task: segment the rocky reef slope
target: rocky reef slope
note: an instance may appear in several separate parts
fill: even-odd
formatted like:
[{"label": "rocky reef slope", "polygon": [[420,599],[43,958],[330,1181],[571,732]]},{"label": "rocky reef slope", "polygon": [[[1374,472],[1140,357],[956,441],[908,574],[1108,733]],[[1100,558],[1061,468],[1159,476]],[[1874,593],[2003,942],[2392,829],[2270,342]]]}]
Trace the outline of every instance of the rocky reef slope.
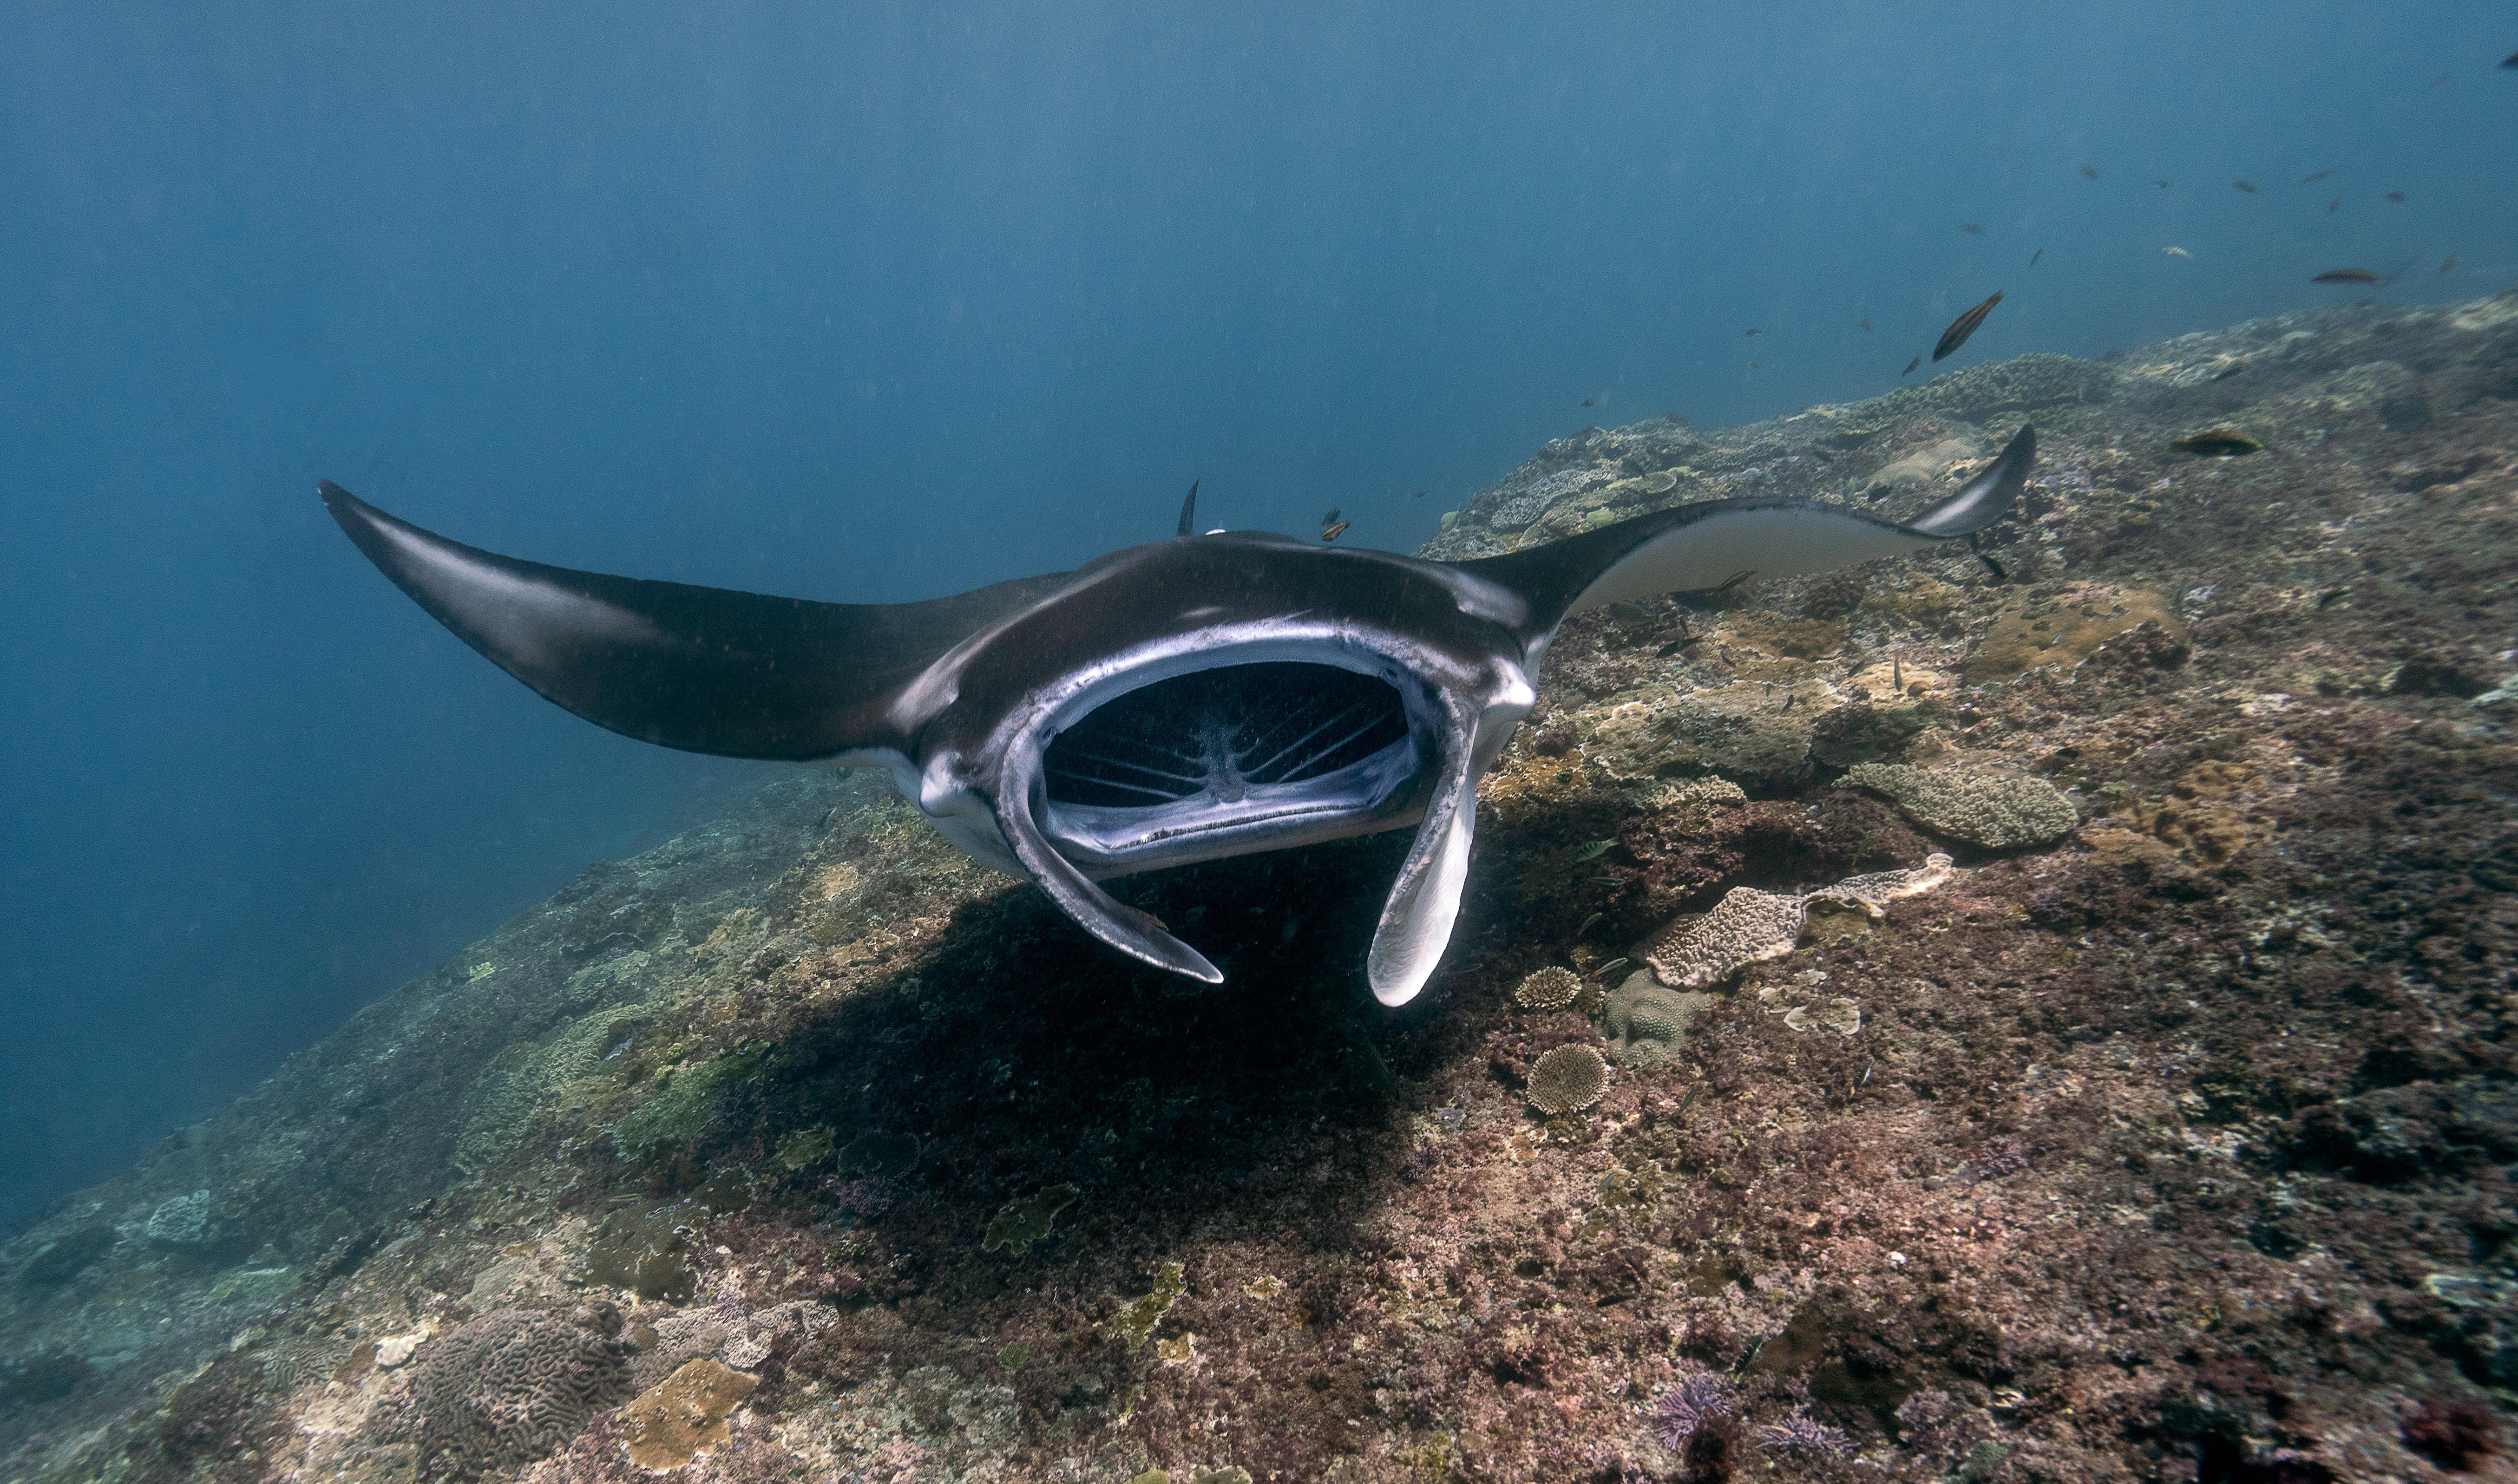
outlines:
[{"label": "rocky reef slope", "polygon": [[[930,834],[873,777],[800,774],[716,825],[586,876],[294,1060],[256,1093],[0,1244],[0,1474],[22,1479],[212,1480],[1170,1480],[2168,1479],[2296,1481],[2508,1475],[2507,1405],[2518,1383],[2517,763],[2518,296],[2423,309],[2328,310],[2181,338],[2101,364],[2037,356],[1757,426],[1703,433],[1670,418],[1558,441],[1460,512],[1433,554],[1474,555],[1689,498],[1790,491],[1908,515],[2033,418],[2043,453],[2022,513],[1975,552],[1610,609],[1572,624],[1550,660],[1541,711],[1486,783],[1472,895],[1445,970],[1417,1003],[1384,1012],[1360,983],[1365,948],[1404,835],[1186,869],[1122,883],[1228,968],[1220,991],[1136,969]],[[2199,458],[2173,443],[2227,428],[2262,451]]]}]

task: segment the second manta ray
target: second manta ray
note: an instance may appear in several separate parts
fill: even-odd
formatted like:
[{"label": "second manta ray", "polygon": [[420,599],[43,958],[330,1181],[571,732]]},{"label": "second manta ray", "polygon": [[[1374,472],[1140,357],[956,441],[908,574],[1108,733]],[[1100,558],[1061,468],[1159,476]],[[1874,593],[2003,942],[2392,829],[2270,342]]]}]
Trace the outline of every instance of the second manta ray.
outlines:
[{"label": "second manta ray", "polygon": [[1193,488],[1174,539],[1122,549],[1075,571],[906,605],[841,605],[576,572],[491,554],[419,530],[325,482],[322,497],[354,543],[415,602],[479,652],[559,706],[618,733],[679,749],[729,756],[889,767],[901,793],[951,841],[982,863],[1034,881],[1081,927],[1127,955],[1214,984],[1224,975],[1150,914],[1115,901],[1095,882],[1132,872],[1416,826],[1416,834],[1380,917],[1366,967],[1382,1003],[1408,1002],[1426,984],[1450,939],[1470,858],[1477,783],[1536,701],[1531,677],[1566,616],[1617,601],[1813,572],[1925,548],[1982,530],[2008,514],[2035,455],[2026,427],[1954,497],[1906,526],[1810,500],[1749,497],[1682,505],[1506,555],[1451,563],[1248,532],[1194,533]]}]

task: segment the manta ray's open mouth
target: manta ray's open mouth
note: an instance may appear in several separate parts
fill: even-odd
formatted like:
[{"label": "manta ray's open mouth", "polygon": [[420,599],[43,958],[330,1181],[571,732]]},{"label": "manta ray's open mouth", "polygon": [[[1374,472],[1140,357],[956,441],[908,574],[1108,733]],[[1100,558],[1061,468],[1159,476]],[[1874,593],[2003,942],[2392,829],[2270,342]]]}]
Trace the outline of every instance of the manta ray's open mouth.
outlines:
[{"label": "manta ray's open mouth", "polygon": [[1051,740],[1044,757],[1044,828],[1066,855],[1091,869],[1140,869],[1208,857],[1231,836],[1237,850],[1256,832],[1290,843],[1353,833],[1361,821],[1382,815],[1421,770],[1424,751],[1402,692],[1384,679],[1326,663],[1274,661],[1222,666],[1171,677],[1122,694],[1079,717]]}]

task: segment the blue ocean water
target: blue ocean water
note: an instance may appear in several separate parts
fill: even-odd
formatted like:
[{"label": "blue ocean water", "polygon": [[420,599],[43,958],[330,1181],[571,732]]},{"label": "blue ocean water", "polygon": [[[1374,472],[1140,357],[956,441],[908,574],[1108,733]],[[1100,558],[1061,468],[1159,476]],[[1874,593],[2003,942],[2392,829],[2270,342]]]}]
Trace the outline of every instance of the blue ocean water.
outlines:
[{"label": "blue ocean water", "polygon": [[2365,291],[2311,286],[2320,270],[2369,267],[2398,301],[2486,294],[2518,280],[2518,25],[2493,5],[1560,7],[1357,4],[1233,9],[1075,3],[820,7],[19,6],[0,26],[0,489],[13,550],[1,569],[0,1222],[100,1176],[593,860],[622,854],[776,770],[644,748],[561,714],[472,656],[358,560],[313,497],[321,476],[463,541],[573,566],[831,599],[909,599],[1053,569],[1165,532],[1192,478],[1215,523],[1299,531],[1338,505],[1357,543],[1404,549],[1547,437],[1674,410],[1710,427],[1879,393],[1955,314],[1999,288],[2007,298],[1951,366],[2041,350],[2085,356]]}]

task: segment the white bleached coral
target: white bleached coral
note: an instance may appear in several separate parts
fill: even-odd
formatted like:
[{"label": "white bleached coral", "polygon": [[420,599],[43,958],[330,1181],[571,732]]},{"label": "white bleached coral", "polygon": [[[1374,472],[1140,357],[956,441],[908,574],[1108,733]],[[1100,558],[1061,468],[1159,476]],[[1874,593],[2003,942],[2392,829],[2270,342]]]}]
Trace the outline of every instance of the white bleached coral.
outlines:
[{"label": "white bleached coral", "polygon": [[1663,985],[1673,990],[1698,990],[1717,985],[1752,963],[1783,956],[1798,945],[1806,925],[1808,904],[1820,900],[1856,906],[1874,917],[1884,915],[1887,902],[1935,889],[1955,875],[1949,856],[1933,854],[1918,869],[1863,874],[1806,894],[1787,895],[1734,887],[1711,912],[1676,919],[1644,945],[1638,954]]}]

